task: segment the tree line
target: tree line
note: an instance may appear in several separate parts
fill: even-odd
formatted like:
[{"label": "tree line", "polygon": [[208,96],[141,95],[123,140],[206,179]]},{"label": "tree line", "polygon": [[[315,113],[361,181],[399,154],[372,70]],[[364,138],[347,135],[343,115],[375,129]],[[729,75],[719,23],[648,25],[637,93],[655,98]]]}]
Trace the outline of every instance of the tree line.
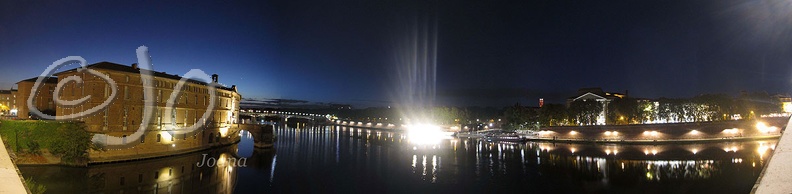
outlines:
[{"label": "tree line", "polygon": [[723,94],[705,94],[689,98],[662,98],[654,100],[631,98],[618,98],[605,102],[590,100],[585,101],[581,100],[571,102],[567,105],[559,104],[545,104],[542,108],[514,106],[504,109],[504,117],[508,120],[503,128],[514,129],[537,129],[543,126],[562,126],[593,125],[598,123],[598,119],[604,116],[605,124],[614,125],[658,123],[696,122],[717,121],[737,119],[754,119],[762,115],[782,112],[781,101],[776,97],[772,96],[765,92],[744,92],[736,97]]}]

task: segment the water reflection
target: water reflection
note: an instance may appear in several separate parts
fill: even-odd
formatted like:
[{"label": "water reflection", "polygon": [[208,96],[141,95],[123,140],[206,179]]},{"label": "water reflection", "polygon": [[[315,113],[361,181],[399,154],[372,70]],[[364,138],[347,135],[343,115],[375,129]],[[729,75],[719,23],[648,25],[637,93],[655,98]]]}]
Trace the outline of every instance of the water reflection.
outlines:
[{"label": "water reflection", "polygon": [[[45,185],[48,191],[55,193],[233,193],[237,174],[236,170],[238,167],[229,163],[237,160],[235,155],[236,145],[196,153],[157,159],[120,163],[93,165],[85,168],[49,166],[37,167],[19,167],[24,177],[33,177],[36,181]],[[204,166],[198,167],[199,163],[210,164],[206,161],[214,161],[213,167]]]},{"label": "water reflection", "polygon": [[[347,191],[368,188],[394,189],[398,191],[414,191],[418,188],[431,188],[443,191],[487,191],[491,189],[506,191],[529,189],[552,192],[591,192],[602,191],[641,192],[648,188],[670,191],[674,189],[691,192],[699,191],[748,192],[776,144],[775,140],[694,144],[629,145],[621,144],[564,144],[540,142],[518,143],[492,143],[467,139],[456,139],[444,140],[435,145],[412,144],[402,133],[340,126],[326,127],[317,126],[298,130],[281,127],[276,131],[281,139],[276,146],[279,156],[290,157],[297,163],[278,167],[282,171],[299,175],[285,175],[288,179],[305,176],[317,176],[317,174],[303,171],[319,166],[333,169],[323,169],[318,179],[325,180],[321,183],[314,183],[332,191]],[[276,191],[321,191],[308,188],[275,188]],[[350,186],[350,182],[367,183]]]},{"label": "water reflection", "polygon": [[[211,155],[218,157],[247,157],[247,167],[227,168],[192,168],[201,159],[199,154],[171,157],[153,160],[93,166],[85,168],[43,167],[25,167],[21,169],[25,176],[32,176],[46,184],[49,190],[59,193],[80,193],[84,191],[110,193],[165,192],[181,193],[344,192],[501,192],[522,192],[577,193],[596,192],[641,193],[652,191],[664,193],[691,192],[748,193],[778,142],[773,140],[695,144],[630,145],[626,144],[576,144],[539,142],[517,143],[494,143],[469,139],[447,139],[433,145],[419,145],[412,143],[406,135],[395,131],[303,124],[294,126],[278,126],[274,128],[278,138],[273,149],[253,149],[251,138],[244,131],[239,146],[212,150]],[[142,173],[143,180],[137,180]]]}]

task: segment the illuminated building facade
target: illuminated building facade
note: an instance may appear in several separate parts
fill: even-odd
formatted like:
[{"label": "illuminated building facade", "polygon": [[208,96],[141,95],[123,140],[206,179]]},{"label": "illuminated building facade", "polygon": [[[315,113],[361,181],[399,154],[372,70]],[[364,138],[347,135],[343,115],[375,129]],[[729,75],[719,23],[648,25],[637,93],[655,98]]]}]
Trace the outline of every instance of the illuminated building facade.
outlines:
[{"label": "illuminated building facade", "polygon": [[0,90],[0,116],[16,116],[16,115],[18,111],[16,103],[16,98],[17,90]]},{"label": "illuminated building facade", "polygon": [[[148,123],[142,123],[144,107],[144,81],[136,64],[130,66],[106,62],[100,62],[86,67],[106,75],[115,82],[117,89],[115,97],[106,109],[90,115],[83,115],[78,119],[85,123],[88,132],[123,138],[126,148],[113,148],[108,151],[92,151],[90,154],[93,161],[112,160],[108,158],[135,156],[144,156],[166,152],[179,152],[206,148],[217,145],[237,142],[240,137],[231,135],[236,129],[232,124],[236,124],[241,96],[234,87],[217,87],[214,107],[210,108],[211,113],[205,121],[200,120],[212,100],[206,83],[194,80],[187,81],[180,92],[174,93],[174,89],[182,77],[161,72],[152,72],[153,100],[154,110]],[[91,96],[85,103],[75,106],[56,106],[56,120],[66,115],[80,114],[103,103],[112,95],[111,85],[104,80],[85,71],[72,69],[55,74],[61,82],[72,75],[82,79],[82,83],[71,81],[64,83],[59,93],[59,99],[69,101]],[[170,126],[179,128],[191,126],[195,123],[205,123],[201,128],[186,134],[175,134],[165,130]],[[142,125],[147,128],[142,138],[126,140],[126,137],[136,132]],[[171,95],[177,95],[172,108],[167,108],[166,104]],[[218,83],[218,75],[212,75],[212,82]],[[23,92],[20,84],[20,92]]]},{"label": "illuminated building facade", "polygon": [[[52,95],[57,85],[58,79],[54,77],[49,77],[42,79],[41,85],[36,94],[34,94],[33,105],[43,113],[54,114],[56,110]],[[25,119],[35,117],[35,115],[31,115],[27,105],[27,101],[31,94],[32,89],[38,77],[28,79],[17,82],[18,90],[16,94],[11,94],[16,96],[16,103],[18,111],[17,113],[17,117]]]},{"label": "illuminated building facade", "polygon": [[792,113],[792,97],[791,97],[787,95],[777,95],[774,97],[777,97],[781,103],[782,108],[783,112],[788,114],[791,113]]},{"label": "illuminated building facade", "polygon": [[578,95],[574,96],[567,99],[567,108],[575,101],[587,101],[591,100],[599,102],[602,104],[602,111],[597,117],[595,125],[606,125],[606,118],[608,107],[609,102],[615,99],[619,98],[619,99],[627,97],[627,94],[615,93],[609,92],[605,92],[600,88],[583,88],[578,90]]}]

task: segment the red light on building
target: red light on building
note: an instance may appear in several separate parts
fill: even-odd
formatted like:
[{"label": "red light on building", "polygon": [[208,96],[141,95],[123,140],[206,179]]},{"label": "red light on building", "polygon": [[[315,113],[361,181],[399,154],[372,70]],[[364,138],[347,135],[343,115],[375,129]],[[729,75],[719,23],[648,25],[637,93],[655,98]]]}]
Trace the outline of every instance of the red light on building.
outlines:
[{"label": "red light on building", "polygon": [[540,98],[539,101],[539,107],[541,108],[542,107],[544,103],[544,99],[542,98]]}]

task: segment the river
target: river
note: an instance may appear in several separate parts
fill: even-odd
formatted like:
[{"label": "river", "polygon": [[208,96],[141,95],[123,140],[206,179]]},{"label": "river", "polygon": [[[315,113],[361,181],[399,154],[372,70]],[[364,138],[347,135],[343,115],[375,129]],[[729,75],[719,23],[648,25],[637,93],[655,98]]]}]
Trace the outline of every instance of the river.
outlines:
[{"label": "river", "polygon": [[[414,192],[466,192],[602,193],[749,193],[777,142],[772,140],[686,144],[633,145],[611,144],[577,144],[538,142],[516,143],[491,143],[468,139],[446,138],[431,144],[414,144],[407,135],[395,132],[332,126],[299,125],[276,127],[277,140],[273,149],[254,149],[251,135],[243,130],[239,144],[189,154],[149,160],[78,167],[40,166],[24,166],[19,168],[25,178],[30,177],[47,187],[48,193],[255,193],[332,192],[337,193],[360,192],[391,192],[395,193]],[[208,167],[205,162],[208,157],[216,161],[215,167]]]}]

